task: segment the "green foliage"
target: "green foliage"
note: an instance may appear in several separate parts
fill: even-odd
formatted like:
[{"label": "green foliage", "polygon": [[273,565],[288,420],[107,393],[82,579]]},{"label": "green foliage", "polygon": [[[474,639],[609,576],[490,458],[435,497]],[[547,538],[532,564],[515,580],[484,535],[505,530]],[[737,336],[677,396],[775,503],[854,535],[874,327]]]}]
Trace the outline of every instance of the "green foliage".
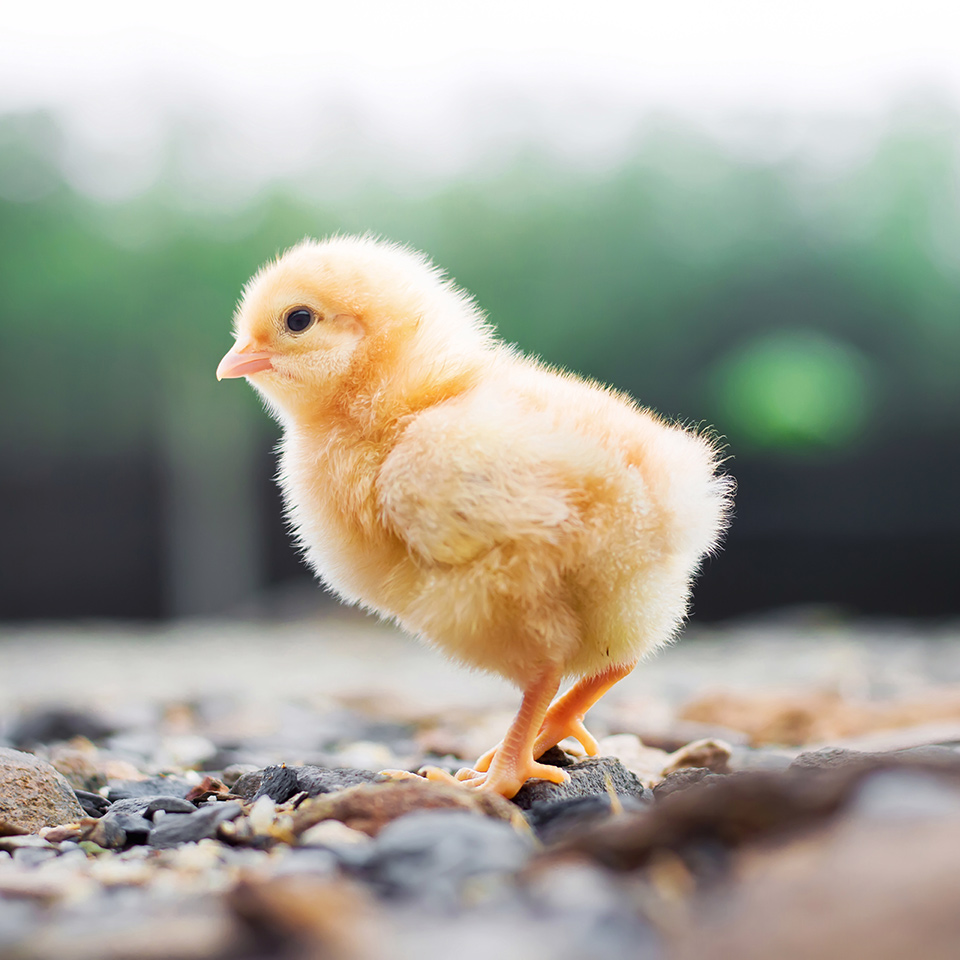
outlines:
[{"label": "green foliage", "polygon": [[143,197],[101,205],[71,190],[58,165],[63,143],[55,124],[41,116],[0,119],[0,395],[6,415],[0,425],[0,449],[117,452],[156,444],[172,411],[195,418],[198,433],[224,422],[222,403],[270,430],[249,392],[215,385],[212,372],[229,343],[230,316],[241,286],[261,262],[307,234],[368,230],[423,248],[474,294],[507,339],[553,362],[614,384],[671,416],[713,423],[736,451],[841,451],[891,432],[956,430],[960,420],[960,190],[957,119],[943,114],[923,126],[896,119],[873,153],[839,171],[813,161],[739,162],[709,140],[670,127],[650,128],[629,159],[601,176],[527,152],[498,173],[415,194],[374,182],[318,204],[291,187],[276,188],[237,208],[212,212],[189,205],[166,178]]}]

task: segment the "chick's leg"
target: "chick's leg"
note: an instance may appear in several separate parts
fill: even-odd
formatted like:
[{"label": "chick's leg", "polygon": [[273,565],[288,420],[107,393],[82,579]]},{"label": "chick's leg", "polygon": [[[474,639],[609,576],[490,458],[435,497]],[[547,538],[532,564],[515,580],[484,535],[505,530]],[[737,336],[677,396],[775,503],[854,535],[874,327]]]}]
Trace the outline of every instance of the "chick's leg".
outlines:
[{"label": "chick's leg", "polygon": [[[567,737],[572,737],[581,743],[588,755],[595,756],[598,752],[597,740],[585,729],[583,718],[592,706],[620,680],[631,672],[635,666],[637,662],[613,667],[599,674],[581,680],[551,706],[545,715],[533,748],[533,756],[537,758]],[[476,771],[488,770],[502,745],[498,745],[479,758],[475,766]]]},{"label": "chick's leg", "polygon": [[548,670],[525,689],[520,708],[504,739],[498,746],[486,772],[464,771],[457,778],[463,785],[478,787],[483,790],[498,793],[507,798],[513,797],[528,779],[538,778],[561,784],[569,778],[560,768],[536,762],[535,743],[550,704],[559,687],[561,673],[557,670]]},{"label": "chick's leg", "polygon": [[581,743],[588,755],[595,756],[598,752],[597,740],[585,729],[583,720],[587,712],[618,682],[630,673],[635,666],[636,662],[612,667],[599,674],[580,680],[548,709],[533,749],[533,757],[538,757],[567,737],[572,737]]},{"label": "chick's leg", "polygon": [[[636,662],[614,667],[599,674],[581,680],[577,683],[549,708],[540,727],[533,749],[533,756],[537,758],[567,737],[572,737],[581,743],[588,755],[595,756],[598,752],[597,740],[585,729],[583,718],[592,706],[597,702],[619,681],[634,669]],[[475,771],[485,771],[489,768],[502,744],[481,755],[475,765]]]}]

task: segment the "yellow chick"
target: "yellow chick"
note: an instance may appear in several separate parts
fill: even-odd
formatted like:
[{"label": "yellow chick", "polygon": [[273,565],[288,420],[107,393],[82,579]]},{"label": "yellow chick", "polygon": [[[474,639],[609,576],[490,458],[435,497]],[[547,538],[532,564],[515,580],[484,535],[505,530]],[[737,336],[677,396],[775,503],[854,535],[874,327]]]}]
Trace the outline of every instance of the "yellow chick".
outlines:
[{"label": "yellow chick", "polygon": [[[235,316],[235,344],[219,364],[217,378],[247,377],[283,427],[279,477],[289,517],[307,559],[320,579],[345,599],[391,619],[462,664],[503,675],[523,690],[521,708],[502,742],[457,776],[460,782],[511,798],[528,778],[566,779],[561,769],[536,761],[547,749],[571,735],[592,755],[598,747],[582,723],[587,710],[646,654],[673,638],[686,613],[692,577],[705,554],[716,548],[730,506],[732,481],[718,473],[718,450],[707,438],[663,420],[619,393],[529,358],[497,340],[476,303],[419,253],[371,238],[341,236],[321,242],[306,240],[263,267],[245,288]],[[578,678],[564,695],[555,700],[564,678]],[[426,776],[449,776],[430,768]]]}]

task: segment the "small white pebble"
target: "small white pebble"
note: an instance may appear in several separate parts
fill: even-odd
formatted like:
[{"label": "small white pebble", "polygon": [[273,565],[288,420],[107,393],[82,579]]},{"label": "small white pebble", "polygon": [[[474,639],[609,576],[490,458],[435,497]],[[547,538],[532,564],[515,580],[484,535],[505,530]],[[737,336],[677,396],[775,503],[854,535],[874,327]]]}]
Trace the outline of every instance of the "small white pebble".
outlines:
[{"label": "small white pebble", "polygon": [[349,827],[339,821],[330,819],[322,821],[307,829],[300,837],[300,844],[308,846],[323,846],[343,844],[356,844],[370,842],[371,838],[367,834]]},{"label": "small white pebble", "polygon": [[269,796],[263,795],[255,801],[249,812],[249,822],[255,833],[263,835],[268,835],[276,818],[276,804]]}]

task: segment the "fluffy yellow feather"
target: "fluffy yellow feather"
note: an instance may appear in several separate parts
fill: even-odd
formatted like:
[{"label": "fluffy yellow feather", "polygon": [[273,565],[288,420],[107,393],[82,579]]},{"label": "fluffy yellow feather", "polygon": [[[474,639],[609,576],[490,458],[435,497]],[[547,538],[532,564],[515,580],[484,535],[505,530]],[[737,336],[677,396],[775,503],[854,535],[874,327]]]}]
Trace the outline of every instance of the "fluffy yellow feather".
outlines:
[{"label": "fluffy yellow feather", "polygon": [[[283,426],[279,478],[291,522],[312,568],[341,598],[376,611],[464,664],[500,674],[524,689],[523,704],[504,741],[458,777],[466,784],[511,796],[532,775],[561,782],[563,771],[535,761],[548,747],[573,734],[593,753],[597,746],[581,723],[586,710],[643,656],[674,636],[686,613],[693,575],[705,554],[717,546],[730,504],[732,482],[718,472],[718,450],[706,437],[664,421],[622,394],[543,365],[498,341],[475,303],[418,252],[368,238],[338,237],[321,242],[305,240],[262,269],[246,286],[235,317],[235,345],[219,365],[218,377],[247,376]],[[571,690],[554,702],[560,683],[567,677],[579,678]]]}]

